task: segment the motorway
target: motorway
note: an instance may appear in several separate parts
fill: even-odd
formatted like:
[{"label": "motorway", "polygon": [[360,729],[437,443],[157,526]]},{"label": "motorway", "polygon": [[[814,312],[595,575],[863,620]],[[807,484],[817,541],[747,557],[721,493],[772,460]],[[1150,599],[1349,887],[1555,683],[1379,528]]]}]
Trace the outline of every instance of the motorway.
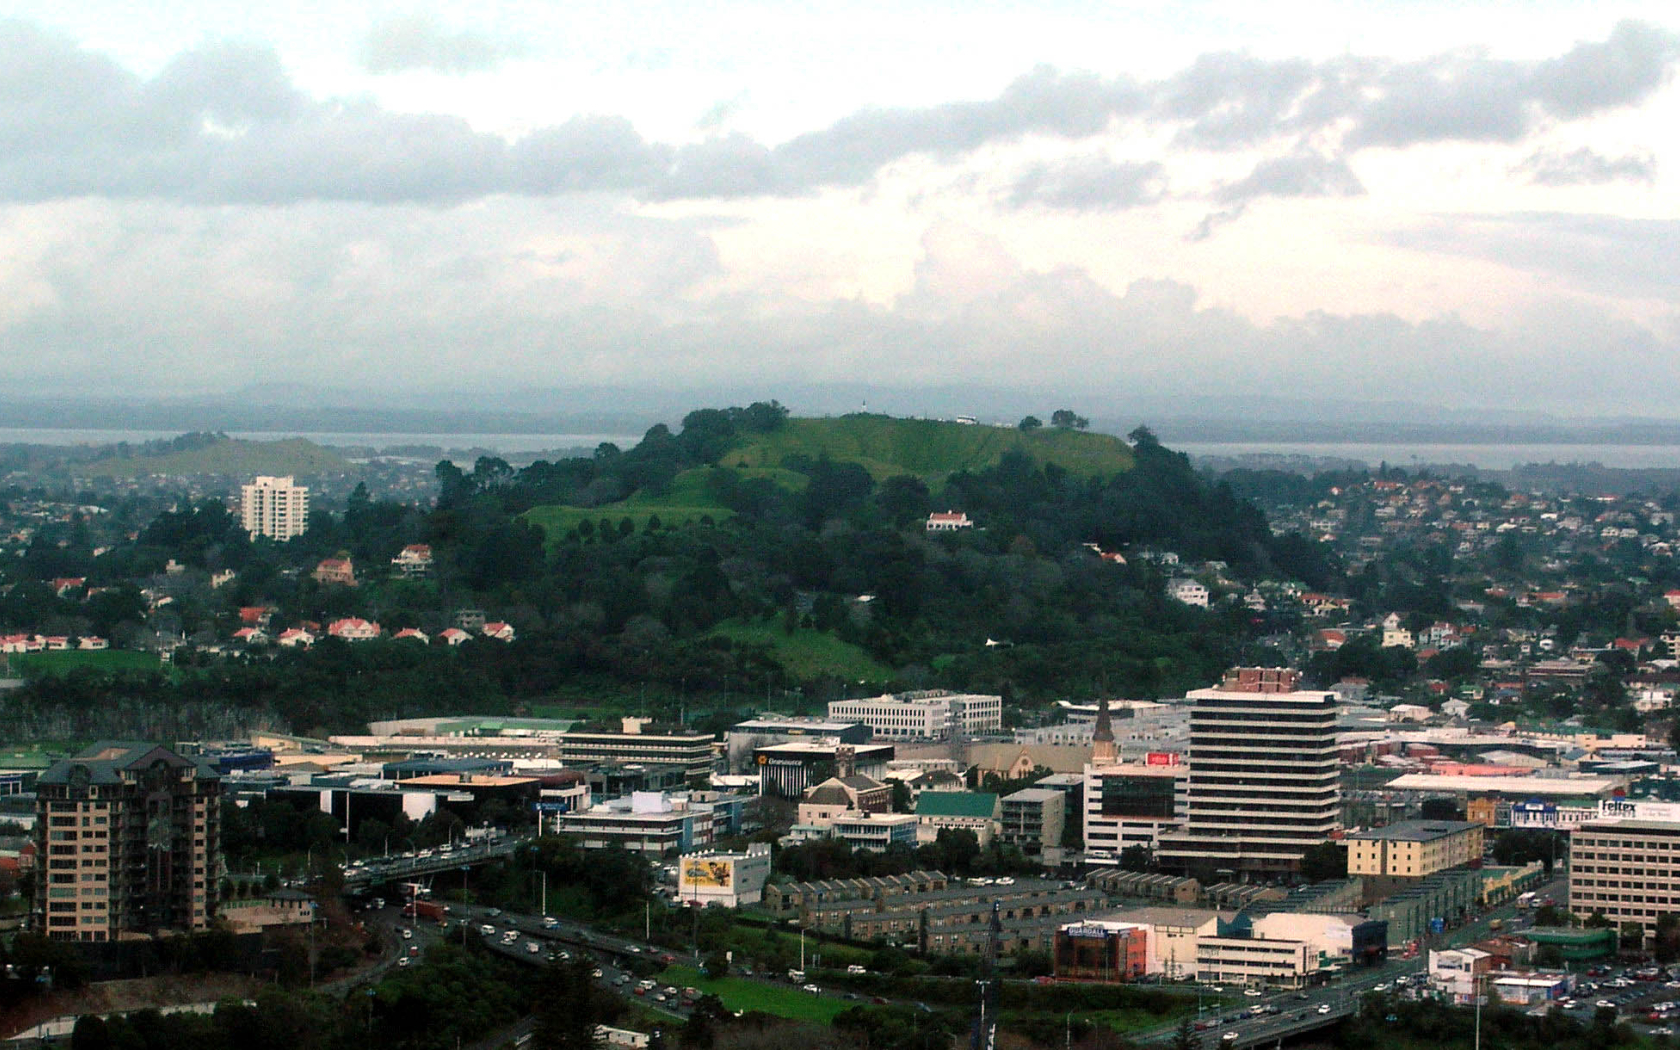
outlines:
[{"label": "motorway", "polygon": [[345,893],[365,892],[382,883],[403,881],[456,870],[511,855],[532,839],[517,837],[499,837],[425,850],[360,861],[342,869]]}]

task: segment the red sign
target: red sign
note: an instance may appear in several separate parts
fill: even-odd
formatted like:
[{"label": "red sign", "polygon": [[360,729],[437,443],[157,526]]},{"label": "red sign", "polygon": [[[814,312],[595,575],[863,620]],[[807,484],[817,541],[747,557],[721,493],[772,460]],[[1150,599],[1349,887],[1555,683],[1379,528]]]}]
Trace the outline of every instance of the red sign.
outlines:
[{"label": "red sign", "polygon": [[1145,765],[1150,766],[1177,766],[1180,762],[1179,754],[1171,752],[1148,752],[1145,757]]}]

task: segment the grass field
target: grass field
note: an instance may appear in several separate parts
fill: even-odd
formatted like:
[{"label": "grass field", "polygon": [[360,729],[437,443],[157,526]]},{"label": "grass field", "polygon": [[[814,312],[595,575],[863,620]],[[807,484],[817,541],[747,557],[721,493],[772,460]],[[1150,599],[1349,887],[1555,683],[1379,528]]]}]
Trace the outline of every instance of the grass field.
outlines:
[{"label": "grass field", "polygon": [[[616,527],[625,518],[629,518],[638,532],[645,529],[650,519],[656,515],[664,527],[676,527],[709,517],[715,522],[722,522],[734,516],[734,512],[713,499],[707,491],[702,470],[689,470],[677,475],[666,493],[658,497],[639,492],[622,501],[597,507],[581,507],[559,504],[537,506],[525,513],[525,518],[543,528],[547,544],[554,545],[585,520],[597,523],[604,518]],[[791,474],[784,470],[762,474]]]},{"label": "grass field", "polygon": [[779,621],[752,621],[730,620],[717,625],[711,633],[738,642],[769,647],[773,658],[792,676],[803,680],[831,674],[847,682],[883,683],[891,681],[894,671],[877,661],[861,648],[825,632],[801,628],[790,634],[784,631]]},{"label": "grass field", "polygon": [[723,457],[722,465],[739,468],[782,468],[794,455],[860,463],[878,480],[905,473],[940,483],[953,472],[991,467],[1009,450],[1020,449],[1039,462],[1054,463],[1077,475],[1109,474],[1130,469],[1134,461],[1128,444],[1114,436],[1080,431],[1047,429],[1025,432],[1012,427],[977,426],[927,420],[895,419],[883,416],[855,415],[824,419],[789,419],[784,427],[770,434],[755,435]]},{"label": "grass field", "polygon": [[790,985],[773,984],[735,977],[712,980],[696,967],[678,965],[666,968],[659,977],[662,982],[679,987],[694,987],[703,993],[716,994],[728,1009],[735,1011],[757,1011],[775,1016],[825,1024],[855,1004],[843,1000],[806,993]]},{"label": "grass field", "polygon": [[105,671],[138,670],[158,670],[162,665],[157,655],[127,650],[70,650],[12,655],[10,659],[13,667],[26,677],[60,675],[79,668],[88,668]]}]

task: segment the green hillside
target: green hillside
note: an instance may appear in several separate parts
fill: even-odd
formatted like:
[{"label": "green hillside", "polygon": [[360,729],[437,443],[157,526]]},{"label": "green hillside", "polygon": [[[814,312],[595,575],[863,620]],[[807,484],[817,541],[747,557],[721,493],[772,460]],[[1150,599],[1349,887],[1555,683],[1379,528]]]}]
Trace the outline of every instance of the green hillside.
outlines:
[{"label": "green hillside", "polygon": [[752,621],[730,620],[717,624],[710,633],[741,643],[767,646],[773,659],[793,678],[804,679],[831,676],[850,682],[886,683],[892,681],[893,671],[874,659],[862,647],[848,643],[826,632],[801,627],[789,634],[775,621]]},{"label": "green hillside", "polygon": [[94,477],[133,477],[154,474],[226,474],[305,475],[344,471],[352,465],[336,454],[301,438],[264,442],[222,437],[217,437],[196,447],[154,455],[112,455],[75,466],[76,473]]},{"label": "green hillside", "polygon": [[[555,504],[533,507],[523,517],[543,528],[548,543],[555,544],[583,520],[597,522],[604,517],[616,524],[627,516],[638,530],[644,529],[651,517],[658,516],[662,525],[672,527],[699,521],[708,515],[717,523],[734,516],[735,512],[721,504],[706,490],[705,475],[711,468],[702,467],[683,471],[674,478],[666,494],[661,497],[638,491],[620,502],[594,507]],[[799,491],[809,482],[805,476],[792,471],[777,469],[753,469],[737,472],[744,478],[763,477],[790,491]]]},{"label": "green hillside", "polygon": [[983,469],[996,464],[1010,449],[1021,449],[1039,463],[1053,463],[1079,475],[1111,474],[1131,469],[1133,461],[1129,445],[1115,436],[1087,432],[1046,428],[1030,432],[1012,428],[868,415],[850,415],[841,417],[789,419],[783,427],[769,434],[753,434],[723,457],[723,466],[779,469],[800,456],[854,462],[863,466],[878,480],[909,473],[934,483],[957,471]]}]

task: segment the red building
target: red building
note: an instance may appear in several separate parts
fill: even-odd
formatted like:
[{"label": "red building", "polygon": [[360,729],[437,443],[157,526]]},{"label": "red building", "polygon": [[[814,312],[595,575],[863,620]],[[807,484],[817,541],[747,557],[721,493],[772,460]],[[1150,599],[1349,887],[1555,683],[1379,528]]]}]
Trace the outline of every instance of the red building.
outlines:
[{"label": "red building", "polygon": [[1057,929],[1054,946],[1055,976],[1060,979],[1112,982],[1136,980],[1144,976],[1148,967],[1147,927],[1128,923],[1092,920],[1067,925]]}]

